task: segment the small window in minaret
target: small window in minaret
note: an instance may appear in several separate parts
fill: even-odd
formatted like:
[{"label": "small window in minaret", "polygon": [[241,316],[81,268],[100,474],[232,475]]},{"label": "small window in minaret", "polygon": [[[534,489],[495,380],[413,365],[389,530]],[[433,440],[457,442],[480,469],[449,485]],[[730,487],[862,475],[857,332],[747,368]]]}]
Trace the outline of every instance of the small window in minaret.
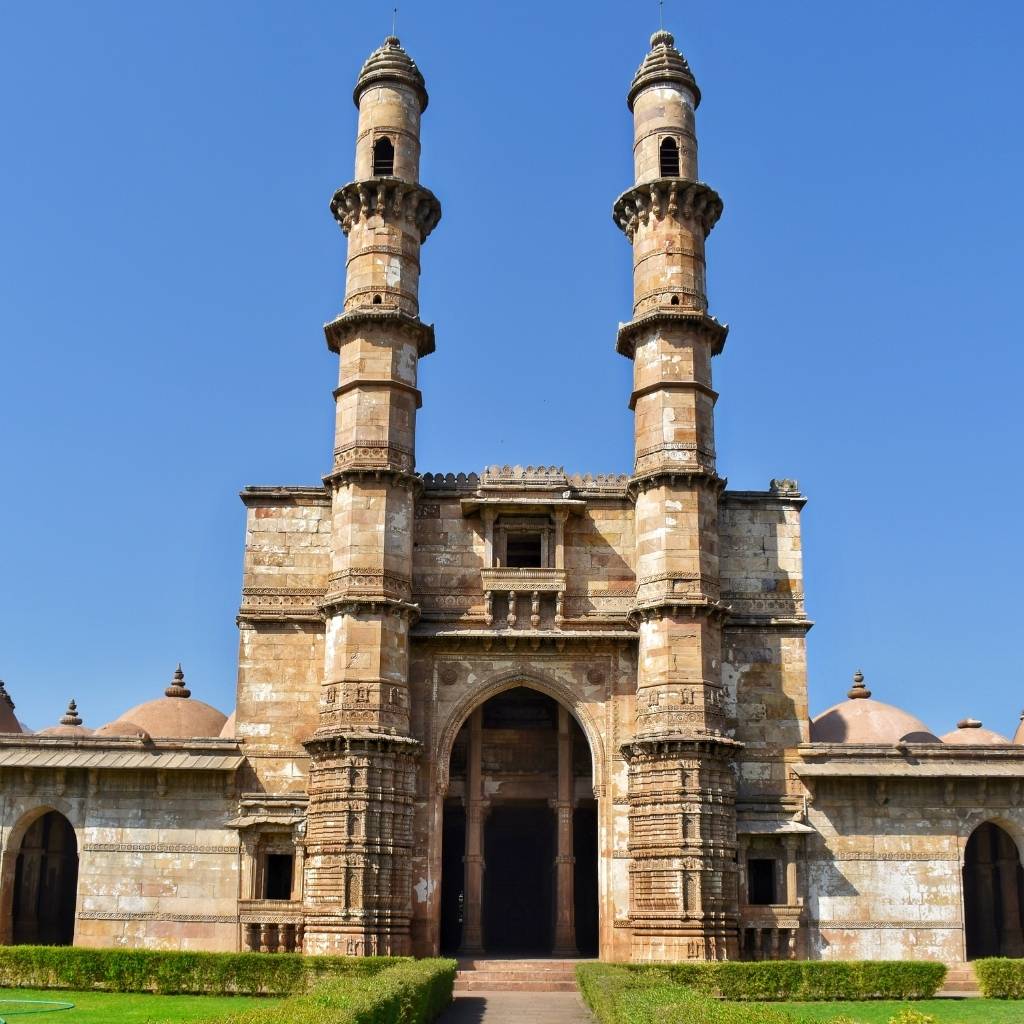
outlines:
[{"label": "small window in minaret", "polygon": [[373,154],[373,176],[392,176],[394,172],[394,160],[395,156],[394,147],[389,137],[383,136],[374,143]]},{"label": "small window in minaret", "polygon": [[291,900],[294,857],[290,854],[271,853],[266,855],[264,875],[264,889],[263,898],[270,900]]},{"label": "small window in minaret", "polygon": [[660,147],[660,171],[661,177],[680,177],[680,160],[678,144],[674,138],[669,137],[662,140]]}]

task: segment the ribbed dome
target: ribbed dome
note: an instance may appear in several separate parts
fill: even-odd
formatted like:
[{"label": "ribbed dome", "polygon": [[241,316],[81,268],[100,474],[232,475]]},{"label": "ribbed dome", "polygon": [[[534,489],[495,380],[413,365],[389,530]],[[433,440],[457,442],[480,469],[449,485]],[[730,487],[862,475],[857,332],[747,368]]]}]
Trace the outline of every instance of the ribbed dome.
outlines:
[{"label": "ribbed dome", "polygon": [[36,735],[47,736],[83,736],[92,735],[93,730],[83,726],[83,721],[78,714],[76,702],[72,699],[68,704],[67,709],[57,725],[40,730]]},{"label": "ribbed dome", "polygon": [[428,97],[423,76],[416,64],[401,46],[398,37],[392,35],[387,37],[383,45],[371,54],[362,67],[353,94],[354,103],[358,106],[362,92],[376,83],[388,81],[404,83],[414,89],[420,99],[421,111],[427,109]]},{"label": "ribbed dome", "polygon": [[701,97],[700,91],[686,59],[675,46],[673,34],[665,30],[660,30],[651,36],[651,49],[638,69],[633,79],[627,98],[628,107],[632,111],[636,96],[642,89],[655,84],[680,83],[692,92],[694,99],[694,109],[699,105]]},{"label": "ribbed dome", "polygon": [[22,733],[22,728],[14,713],[15,705],[6,690],[4,682],[0,679],[0,733]]},{"label": "ribbed dome", "polygon": [[812,742],[864,744],[927,743],[940,741],[919,719],[896,707],[871,699],[871,691],[866,688],[863,675],[858,671],[854,677],[854,685],[848,693],[849,699],[826,710],[810,722],[810,738]]},{"label": "ribbed dome", "polygon": [[984,728],[979,720],[967,718],[957,723],[957,728],[941,737],[942,743],[968,745],[1010,745],[1011,741],[1005,737],[991,730]]},{"label": "ribbed dome", "polygon": [[139,705],[126,711],[116,720],[98,732],[103,735],[123,735],[131,733],[114,733],[107,730],[116,725],[132,725],[155,738],[182,739],[206,737],[218,737],[227,720],[226,716],[215,708],[203,702],[191,699],[191,692],[184,684],[184,677],[180,664],[176,670],[171,684],[165,691],[165,696]]}]

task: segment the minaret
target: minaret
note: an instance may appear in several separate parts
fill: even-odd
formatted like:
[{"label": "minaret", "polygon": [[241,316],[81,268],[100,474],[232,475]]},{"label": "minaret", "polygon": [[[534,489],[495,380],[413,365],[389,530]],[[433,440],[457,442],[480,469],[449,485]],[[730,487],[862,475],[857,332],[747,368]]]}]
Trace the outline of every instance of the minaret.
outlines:
[{"label": "minaret", "polygon": [[421,114],[428,102],[423,76],[393,35],[363,65],[353,95],[359,111],[354,181],[335,192],[330,208],[349,239],[344,313],[325,326],[328,347],[340,356],[332,471],[324,478],[332,494],[332,560],[329,588],[322,607],[327,626],[318,730],[305,745],[311,755],[305,862],[305,952],[357,955],[407,955],[410,949],[412,817],[418,743],[409,736],[408,633],[417,613],[411,590],[415,479],[414,454],[418,359],[434,350],[433,329],[418,319],[419,252],[440,217],[439,201],[418,183]]},{"label": "minaret", "polygon": [[616,200],[613,217],[634,247],[634,319],[620,327],[616,349],[634,361],[635,464],[630,489],[635,505],[637,591],[631,617],[640,634],[635,739],[623,747],[629,767],[632,959],[673,961],[733,958],[737,952],[737,901],[735,851],[735,755],[740,745],[725,736],[721,678],[721,628],[724,611],[719,601],[718,500],[724,485],[715,468],[711,358],[722,350],[727,329],[707,313],[704,241],[723,210],[719,195],[698,180],[695,112],[701,96],[690,69],[667,30],[652,35],[651,48],[633,80],[627,99],[634,118],[635,185]]}]

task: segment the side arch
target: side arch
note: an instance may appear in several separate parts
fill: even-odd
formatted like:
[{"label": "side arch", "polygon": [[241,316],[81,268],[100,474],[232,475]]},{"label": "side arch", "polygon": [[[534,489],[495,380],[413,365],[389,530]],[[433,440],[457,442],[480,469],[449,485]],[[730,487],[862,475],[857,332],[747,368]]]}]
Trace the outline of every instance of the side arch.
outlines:
[{"label": "side arch", "polygon": [[491,698],[507,690],[522,686],[535,690],[548,696],[565,707],[575,718],[586,738],[590,749],[595,797],[604,795],[605,777],[605,756],[604,745],[599,728],[589,709],[571,686],[553,677],[534,671],[517,670],[494,677],[462,697],[453,709],[439,735],[435,755],[438,774],[438,788],[442,794],[447,792],[449,781],[450,757],[458,732],[474,710]]}]

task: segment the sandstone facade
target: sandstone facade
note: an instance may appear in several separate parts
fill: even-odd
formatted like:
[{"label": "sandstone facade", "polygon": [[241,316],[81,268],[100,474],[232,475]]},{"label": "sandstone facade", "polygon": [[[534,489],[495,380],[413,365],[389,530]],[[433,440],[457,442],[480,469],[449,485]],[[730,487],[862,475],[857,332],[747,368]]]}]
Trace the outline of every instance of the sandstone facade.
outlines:
[{"label": "sandstone facade", "polygon": [[334,453],[322,486],[247,487],[237,700],[231,720],[192,699],[180,670],[164,696],[91,733],[71,709],[56,729],[26,737],[1,699],[0,940],[352,954],[527,951],[641,961],[790,957],[932,957],[954,962],[984,952],[1021,953],[1024,747],[970,724],[941,740],[904,713],[873,700],[860,679],[844,704],[809,722],[800,518],[805,499],[793,480],[773,480],[766,491],[729,491],[715,461],[713,364],[728,330],[707,311],[705,241],[723,210],[720,197],[699,180],[695,115],[701,94],[670,33],[657,32],[627,96],[634,121],[634,183],[614,202],[613,217],[633,249],[634,317],[618,329],[616,350],[634,363],[635,464],[629,476],[568,474],[559,467],[491,467],[478,474],[420,475],[414,469],[419,360],[435,350],[434,329],[419,319],[420,250],[442,215],[438,199],[418,181],[422,117],[429,97],[421,73],[392,36],[361,69],[354,181],[337,191],[330,207],[349,241],[344,309],[325,329],[339,365]]}]

